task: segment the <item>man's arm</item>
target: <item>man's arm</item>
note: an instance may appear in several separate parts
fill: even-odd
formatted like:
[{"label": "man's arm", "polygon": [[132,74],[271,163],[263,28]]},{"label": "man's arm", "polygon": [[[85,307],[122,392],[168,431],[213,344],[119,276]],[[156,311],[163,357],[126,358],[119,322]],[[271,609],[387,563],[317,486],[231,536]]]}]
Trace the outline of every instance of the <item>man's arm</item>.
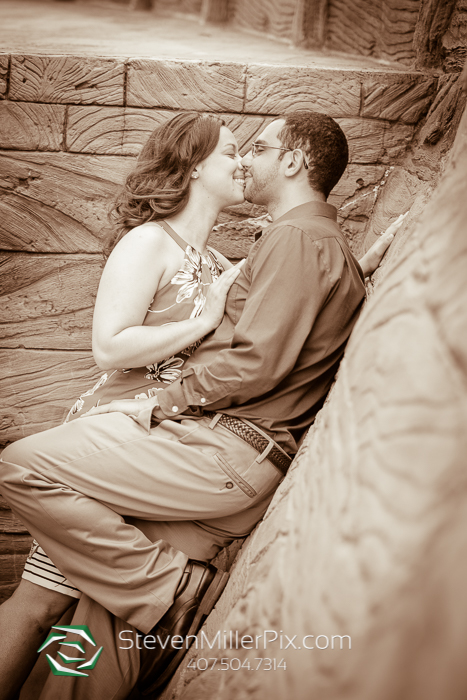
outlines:
[{"label": "man's arm", "polygon": [[[250,286],[242,314],[236,325],[230,348],[221,351],[209,365],[194,365],[183,371],[181,378],[156,395],[160,408],[155,408],[153,414],[157,418],[172,417],[184,412],[189,406],[201,406],[216,410],[246,403],[250,399],[265,394],[276,386],[293,368],[316,318],[338,280],[344,264],[344,258],[338,243],[332,236],[314,241],[299,229],[289,225],[272,231],[259,243],[247,261],[244,272],[250,280]],[[243,273],[237,283],[242,284]],[[198,354],[202,357],[202,348]]]}]

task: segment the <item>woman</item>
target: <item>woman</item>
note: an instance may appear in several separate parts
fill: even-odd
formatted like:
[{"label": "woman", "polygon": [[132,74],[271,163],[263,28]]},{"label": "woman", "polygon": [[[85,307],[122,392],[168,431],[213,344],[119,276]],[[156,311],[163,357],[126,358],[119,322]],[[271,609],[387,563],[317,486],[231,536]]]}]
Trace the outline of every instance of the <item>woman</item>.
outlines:
[{"label": "woman", "polygon": [[[222,255],[207,247],[207,239],[222,208],[243,202],[243,171],[236,141],[222,119],[215,116],[187,113],[177,115],[154,131],[146,144],[115,205],[116,234],[108,247],[109,256],[99,285],[93,321],[93,352],[97,365],[106,372],[95,386],[79,398],[66,419],[74,420],[99,403],[106,403],[116,398],[133,398],[143,395],[148,396],[179,376],[184,362],[205,335],[216,328],[222,319],[227,292],[240,271],[239,266],[233,267]],[[21,666],[4,670],[0,677],[7,678],[8,689],[3,685],[2,698],[12,696],[26,676],[35,660],[43,629],[79,596],[73,586],[57,572],[42,550],[35,545],[27,564],[23,580],[17,591],[0,612],[2,630],[11,629],[14,639],[6,642],[10,656],[17,656]],[[10,653],[15,645],[22,651],[16,655]]]},{"label": "woman", "polygon": [[[99,286],[93,322],[93,351],[96,362],[105,373],[94,388],[82,395],[71,409],[68,420],[76,419],[98,404],[102,405],[114,399],[149,396],[178,377],[185,360],[204,336],[218,326],[222,318],[226,295],[240,270],[232,267],[221,255],[207,247],[208,236],[222,208],[243,202],[243,170],[235,139],[220,118],[189,113],[176,116],[153,132],[115,207],[117,234]],[[70,583],[63,579],[59,586],[44,553],[36,548],[26,567],[25,580],[0,612],[4,643],[9,654],[0,653],[0,660],[8,688],[4,687],[5,698],[10,697],[21,684],[34,662],[43,635],[78,594]],[[389,232],[361,262],[366,275],[376,267],[393,235]],[[49,591],[47,578],[54,579]]]}]

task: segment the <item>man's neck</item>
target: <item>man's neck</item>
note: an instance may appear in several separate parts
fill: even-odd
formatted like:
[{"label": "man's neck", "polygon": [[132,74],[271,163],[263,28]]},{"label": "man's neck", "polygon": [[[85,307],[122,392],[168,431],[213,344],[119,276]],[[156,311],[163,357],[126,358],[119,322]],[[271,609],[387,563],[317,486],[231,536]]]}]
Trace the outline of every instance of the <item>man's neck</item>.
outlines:
[{"label": "man's neck", "polygon": [[287,196],[281,197],[279,201],[273,203],[268,207],[268,211],[273,221],[275,221],[291,210],[303,204],[306,204],[312,202],[326,202],[326,197],[321,193],[310,190],[309,189],[308,192],[293,194],[287,193]]}]

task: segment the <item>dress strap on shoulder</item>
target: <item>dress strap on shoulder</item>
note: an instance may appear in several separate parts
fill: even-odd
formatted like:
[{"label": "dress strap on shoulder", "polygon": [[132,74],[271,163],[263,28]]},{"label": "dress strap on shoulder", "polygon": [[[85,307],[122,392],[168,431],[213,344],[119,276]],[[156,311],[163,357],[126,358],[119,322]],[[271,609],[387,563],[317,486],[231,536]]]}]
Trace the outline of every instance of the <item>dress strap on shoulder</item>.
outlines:
[{"label": "dress strap on shoulder", "polygon": [[173,229],[166,221],[162,220],[158,220],[156,223],[163,228],[174,241],[185,251],[188,245]]}]

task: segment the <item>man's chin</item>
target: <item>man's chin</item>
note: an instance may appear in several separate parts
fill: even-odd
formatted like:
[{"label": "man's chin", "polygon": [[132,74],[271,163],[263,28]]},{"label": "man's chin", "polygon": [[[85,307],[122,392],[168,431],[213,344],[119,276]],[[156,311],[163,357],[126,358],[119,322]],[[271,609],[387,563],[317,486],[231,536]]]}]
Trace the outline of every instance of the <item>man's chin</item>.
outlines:
[{"label": "man's chin", "polygon": [[244,198],[247,202],[255,204],[255,196],[254,189],[250,186],[250,182],[245,185],[244,194]]}]

